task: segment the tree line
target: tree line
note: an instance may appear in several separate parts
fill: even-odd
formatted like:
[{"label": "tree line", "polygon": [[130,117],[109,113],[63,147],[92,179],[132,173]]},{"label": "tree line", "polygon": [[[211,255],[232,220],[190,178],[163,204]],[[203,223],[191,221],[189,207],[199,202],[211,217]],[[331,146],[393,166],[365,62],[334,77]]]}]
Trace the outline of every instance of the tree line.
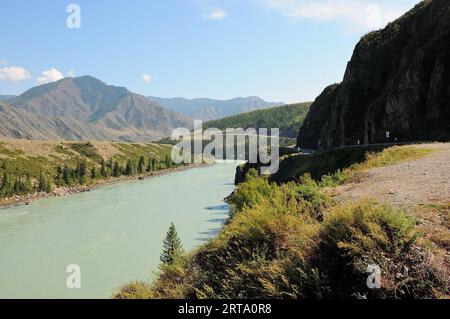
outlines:
[{"label": "tree line", "polygon": [[116,159],[102,160],[96,165],[90,167],[85,159],[80,159],[75,167],[71,167],[67,164],[59,164],[54,175],[45,173],[41,171],[38,177],[34,177],[28,172],[22,175],[12,174],[8,169],[5,162],[1,167],[3,171],[2,177],[0,181],[0,197],[6,197],[14,195],[21,195],[34,192],[51,192],[55,186],[58,187],[84,185],[95,182],[96,180],[105,179],[113,177],[132,176],[147,174],[153,172],[180,166],[173,162],[170,156],[166,156],[164,160],[160,160],[155,158],[141,156],[138,160],[134,159],[129,159],[125,161],[120,161]]}]

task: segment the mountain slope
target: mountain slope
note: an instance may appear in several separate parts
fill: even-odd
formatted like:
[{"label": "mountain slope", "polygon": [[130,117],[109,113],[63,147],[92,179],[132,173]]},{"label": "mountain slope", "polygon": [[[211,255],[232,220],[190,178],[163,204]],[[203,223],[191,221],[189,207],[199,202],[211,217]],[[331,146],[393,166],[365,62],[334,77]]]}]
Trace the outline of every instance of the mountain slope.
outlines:
[{"label": "mountain slope", "polygon": [[0,101],[5,101],[7,100],[16,97],[13,95],[0,95]]},{"label": "mountain slope", "polygon": [[188,127],[192,126],[191,120],[185,116],[162,108],[151,103],[143,96],[133,93],[122,87],[110,86],[90,76],[75,78],[66,78],[56,82],[36,87],[31,89],[19,96],[7,101],[9,107],[3,106],[2,117],[8,122],[8,116],[15,118],[23,116],[22,120],[17,128],[19,132],[11,133],[11,129],[4,128],[0,133],[9,137],[25,136],[31,139],[68,139],[85,140],[89,139],[110,140],[140,141],[156,139],[171,133],[172,129],[178,127]]},{"label": "mountain slope", "polygon": [[283,105],[281,102],[267,102],[258,97],[235,98],[228,100],[216,100],[207,98],[191,99],[192,100],[181,98],[162,98],[149,96],[149,100],[171,110],[187,115],[196,119],[207,120],[212,120],[255,110],[268,108]]},{"label": "mountain slope", "polygon": [[61,139],[70,140],[81,140],[85,139],[98,140],[109,140],[112,136],[106,129],[100,128],[88,123],[83,124],[70,118],[54,116],[44,116],[9,106],[9,105],[0,103],[0,136],[24,139],[49,140],[57,140]]},{"label": "mountain slope", "polygon": [[298,130],[305,118],[311,104],[310,102],[286,105],[276,107],[268,109],[254,111],[232,116],[217,120],[206,122],[203,126],[205,129],[210,128],[217,128],[223,130],[227,128],[241,128],[245,129],[250,128],[280,128],[280,136],[287,137],[295,137]]},{"label": "mountain slope", "polygon": [[390,131],[390,137],[400,141],[450,139],[450,2],[446,0],[428,0],[422,2],[398,20],[388,25],[384,30],[373,32],[362,38],[356,47],[349,63],[342,83],[328,87],[311,106],[311,110],[299,132],[298,145],[306,148],[325,149],[346,145],[356,144],[358,140],[362,143],[371,143],[384,142],[386,131]]}]

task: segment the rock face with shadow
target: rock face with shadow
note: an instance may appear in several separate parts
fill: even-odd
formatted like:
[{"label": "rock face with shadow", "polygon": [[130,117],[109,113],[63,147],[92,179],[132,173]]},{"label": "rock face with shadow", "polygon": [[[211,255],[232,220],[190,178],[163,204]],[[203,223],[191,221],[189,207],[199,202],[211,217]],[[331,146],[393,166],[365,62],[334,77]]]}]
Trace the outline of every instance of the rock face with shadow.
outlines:
[{"label": "rock face with shadow", "polygon": [[358,140],[362,143],[377,143],[386,141],[386,131],[389,131],[391,140],[396,138],[400,141],[445,140],[450,139],[450,0],[425,0],[402,17],[388,25],[385,29],[373,32],[363,37],[357,45],[348,66],[342,83],[327,87],[312,105],[309,113],[298,135],[298,146],[310,149],[328,149],[341,146],[357,144]]}]

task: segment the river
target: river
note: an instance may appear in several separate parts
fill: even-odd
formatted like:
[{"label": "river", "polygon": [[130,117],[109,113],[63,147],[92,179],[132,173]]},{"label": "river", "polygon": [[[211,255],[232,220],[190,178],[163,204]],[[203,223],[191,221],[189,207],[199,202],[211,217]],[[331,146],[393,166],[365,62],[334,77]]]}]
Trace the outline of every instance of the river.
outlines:
[{"label": "river", "polygon": [[[203,243],[218,232],[228,215],[228,207],[222,200],[232,192],[236,164],[217,164],[169,174],[141,181],[125,182],[102,187],[90,192],[59,198],[53,198],[33,202],[28,206],[21,206],[0,210],[0,298],[108,298],[121,285],[133,280],[149,280],[157,269],[163,240],[171,222],[174,222],[185,249],[189,250]],[[67,265],[78,264],[81,269],[81,289],[67,289],[66,280],[69,275],[66,271]]]}]

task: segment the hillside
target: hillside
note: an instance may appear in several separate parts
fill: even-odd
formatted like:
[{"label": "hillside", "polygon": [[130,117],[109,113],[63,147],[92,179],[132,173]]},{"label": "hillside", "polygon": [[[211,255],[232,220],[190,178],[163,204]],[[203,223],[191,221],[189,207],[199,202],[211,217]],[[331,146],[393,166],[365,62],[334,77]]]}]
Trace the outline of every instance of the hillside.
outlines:
[{"label": "hillside", "polygon": [[296,133],[303,122],[309,109],[311,103],[307,102],[305,103],[301,103],[281,106],[263,110],[259,110],[232,116],[217,120],[211,121],[204,123],[204,128],[217,128],[223,130],[227,128],[241,128],[245,129],[250,128],[280,128],[280,136],[285,137],[295,137]]},{"label": "hillside", "polygon": [[342,83],[333,85],[325,89],[312,105],[310,112],[299,132],[297,145],[311,149],[327,149],[339,146],[357,144],[358,140],[362,143],[371,143],[384,142],[388,130],[391,140],[396,138],[400,141],[448,140],[450,136],[450,2],[446,0],[428,0],[422,2],[409,12],[380,31],[373,32],[363,37],[357,45],[348,66]]},{"label": "hillside", "polygon": [[5,101],[7,100],[16,97],[13,95],[0,95],[0,101]]},{"label": "hillside", "polygon": [[0,143],[0,204],[14,203],[16,201],[22,201],[21,197],[38,192],[52,193],[56,195],[64,193],[70,187],[79,188],[104,182],[110,179],[138,174],[143,175],[176,166],[170,160],[171,146],[166,145],[143,143],[97,142],[66,142],[7,139],[1,138]]},{"label": "hillside", "polygon": [[170,134],[173,128],[192,126],[191,120],[186,116],[164,109],[149,102],[145,97],[133,93],[122,87],[111,86],[89,76],[74,78],[65,78],[59,81],[32,88],[21,95],[8,100],[7,105],[3,104],[0,110],[0,116],[3,124],[0,133],[5,137],[34,139],[91,140],[144,141],[153,140]]},{"label": "hillside", "polygon": [[180,98],[164,98],[149,96],[149,100],[163,107],[188,116],[205,121],[217,119],[232,115],[248,112],[255,110],[268,108],[284,104],[280,102],[267,102],[258,97],[235,98],[228,100],[218,100],[207,98],[190,99]]}]

